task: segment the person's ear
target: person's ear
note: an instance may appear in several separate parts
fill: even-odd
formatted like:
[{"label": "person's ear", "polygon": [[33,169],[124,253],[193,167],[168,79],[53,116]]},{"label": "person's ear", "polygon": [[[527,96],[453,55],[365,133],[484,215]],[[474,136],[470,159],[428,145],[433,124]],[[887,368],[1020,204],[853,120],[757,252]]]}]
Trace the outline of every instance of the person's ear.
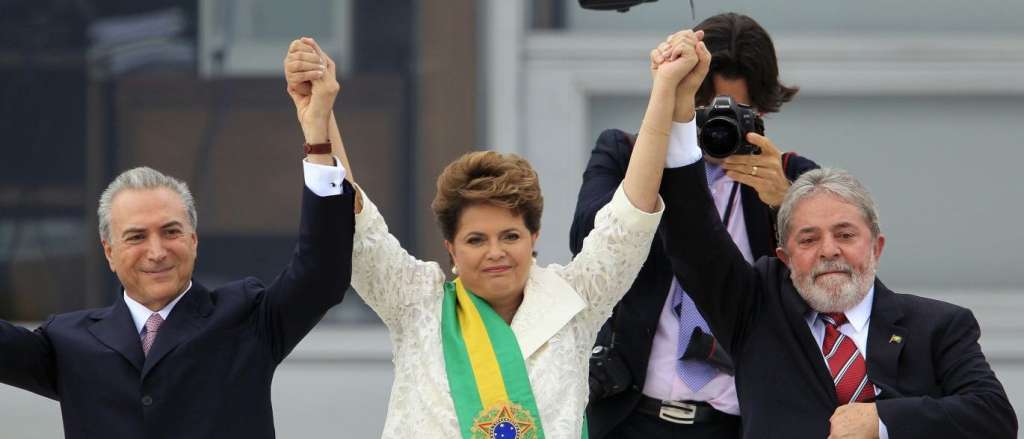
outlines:
[{"label": "person's ear", "polygon": [[450,263],[455,266],[455,256],[454,258],[455,250],[454,245],[449,241],[444,239],[443,243],[449,256]]},{"label": "person's ear", "polygon": [[790,265],[790,260],[789,256],[783,247],[777,247],[775,251],[778,259],[781,260],[788,268]]},{"label": "person's ear", "polygon": [[103,248],[104,254],[108,262],[110,268],[112,272],[116,272],[116,270],[113,262],[112,251],[112,247],[110,243],[106,240],[101,240],[101,244]]}]

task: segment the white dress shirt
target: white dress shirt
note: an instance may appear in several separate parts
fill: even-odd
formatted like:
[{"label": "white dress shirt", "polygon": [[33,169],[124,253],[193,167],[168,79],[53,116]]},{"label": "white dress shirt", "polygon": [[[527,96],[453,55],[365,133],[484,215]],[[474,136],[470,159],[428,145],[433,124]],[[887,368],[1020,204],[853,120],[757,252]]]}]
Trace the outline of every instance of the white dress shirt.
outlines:
[{"label": "white dress shirt", "polygon": [[131,298],[126,291],[123,294],[123,298],[130,312],[136,327],[137,333],[141,334],[147,320],[155,313],[159,314],[162,319],[166,320],[174,307],[180,300],[191,288],[192,282],[190,281],[183,292],[178,295],[169,303],[165,307],[158,311],[153,311]]},{"label": "white dress shirt", "polygon": [[[658,324],[652,343],[643,390],[644,394],[654,399],[680,401],[703,401],[720,411],[734,415],[740,414],[734,379],[731,375],[720,373],[698,391],[693,391],[677,374],[679,331],[679,318],[672,309],[673,293],[671,285],[659,317]],[[694,163],[703,155],[696,145],[696,122],[692,121],[688,123],[673,123],[665,167],[676,167]],[[726,228],[748,263],[753,260],[743,215],[741,193],[737,190],[733,203],[732,211]],[[721,216],[724,212],[732,192],[733,180],[726,175],[711,183],[709,188]]]}]

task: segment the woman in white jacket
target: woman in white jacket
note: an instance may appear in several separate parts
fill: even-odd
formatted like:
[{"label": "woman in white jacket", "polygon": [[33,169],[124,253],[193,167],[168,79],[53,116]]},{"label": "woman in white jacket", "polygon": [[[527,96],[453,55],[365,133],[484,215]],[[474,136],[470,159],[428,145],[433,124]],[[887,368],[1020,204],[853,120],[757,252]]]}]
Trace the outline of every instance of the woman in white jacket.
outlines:
[{"label": "woman in white jacket", "polygon": [[[406,252],[388,231],[385,220],[362,188],[358,188],[351,286],[387,325],[393,342],[395,374],[383,436],[390,438],[580,438],[585,431],[584,413],[588,394],[588,358],[598,330],[632,283],[648,253],[663,209],[658,194],[672,120],[693,115],[693,108],[675,108],[676,92],[699,86],[711,61],[699,33],[679,32],[651,54],[675,59],[652,70],[653,82],[650,99],[626,176],[610,203],[600,211],[580,254],[566,265],[537,266],[532,256],[539,229],[543,202],[537,176],[527,161],[515,155],[492,152],[471,152],[449,164],[437,180],[438,191],[432,207],[442,231],[456,278],[450,282],[437,262],[420,261]],[[303,82],[321,75],[320,64],[332,62],[310,38],[294,41],[284,62],[292,98],[301,99]],[[336,156],[345,158],[338,129],[330,130]],[[345,163],[351,179],[352,167]]]}]

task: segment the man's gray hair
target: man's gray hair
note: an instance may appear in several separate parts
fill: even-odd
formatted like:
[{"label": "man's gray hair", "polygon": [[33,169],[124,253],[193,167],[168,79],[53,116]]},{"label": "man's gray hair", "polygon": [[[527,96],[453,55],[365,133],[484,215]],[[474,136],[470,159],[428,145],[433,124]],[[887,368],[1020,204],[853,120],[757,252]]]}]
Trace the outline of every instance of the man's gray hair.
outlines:
[{"label": "man's gray hair", "polygon": [[185,183],[175,178],[166,175],[149,167],[137,167],[122,173],[110,183],[100,196],[98,210],[99,233],[101,240],[110,242],[110,213],[113,200],[117,194],[123,190],[141,190],[166,188],[178,194],[185,207],[191,227],[196,231],[197,225],[197,213],[193,196]]},{"label": "man's gray hair", "polygon": [[790,234],[790,222],[793,211],[798,203],[806,198],[819,193],[827,192],[858,208],[871,231],[873,237],[878,237],[880,233],[879,218],[877,207],[869,192],[859,181],[845,170],[833,168],[821,168],[804,173],[791,185],[786,194],[779,209],[777,217],[777,229],[779,236],[779,245],[784,248]]}]

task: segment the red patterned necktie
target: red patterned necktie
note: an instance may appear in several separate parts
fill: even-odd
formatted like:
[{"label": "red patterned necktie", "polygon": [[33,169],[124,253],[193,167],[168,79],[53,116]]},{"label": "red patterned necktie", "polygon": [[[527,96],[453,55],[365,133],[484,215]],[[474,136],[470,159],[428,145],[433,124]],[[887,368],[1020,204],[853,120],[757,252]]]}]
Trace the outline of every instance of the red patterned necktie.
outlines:
[{"label": "red patterned necktie", "polygon": [[147,320],[144,327],[146,331],[142,334],[142,338],[141,340],[144,353],[147,356],[157,336],[160,327],[164,321],[159,313],[153,313]]},{"label": "red patterned necktie", "polygon": [[875,386],[868,380],[865,361],[852,339],[838,331],[838,327],[847,321],[846,316],[842,313],[819,314],[825,325],[825,333],[822,348],[824,354],[836,387],[836,394],[840,406],[853,402],[869,402],[875,400]]}]

